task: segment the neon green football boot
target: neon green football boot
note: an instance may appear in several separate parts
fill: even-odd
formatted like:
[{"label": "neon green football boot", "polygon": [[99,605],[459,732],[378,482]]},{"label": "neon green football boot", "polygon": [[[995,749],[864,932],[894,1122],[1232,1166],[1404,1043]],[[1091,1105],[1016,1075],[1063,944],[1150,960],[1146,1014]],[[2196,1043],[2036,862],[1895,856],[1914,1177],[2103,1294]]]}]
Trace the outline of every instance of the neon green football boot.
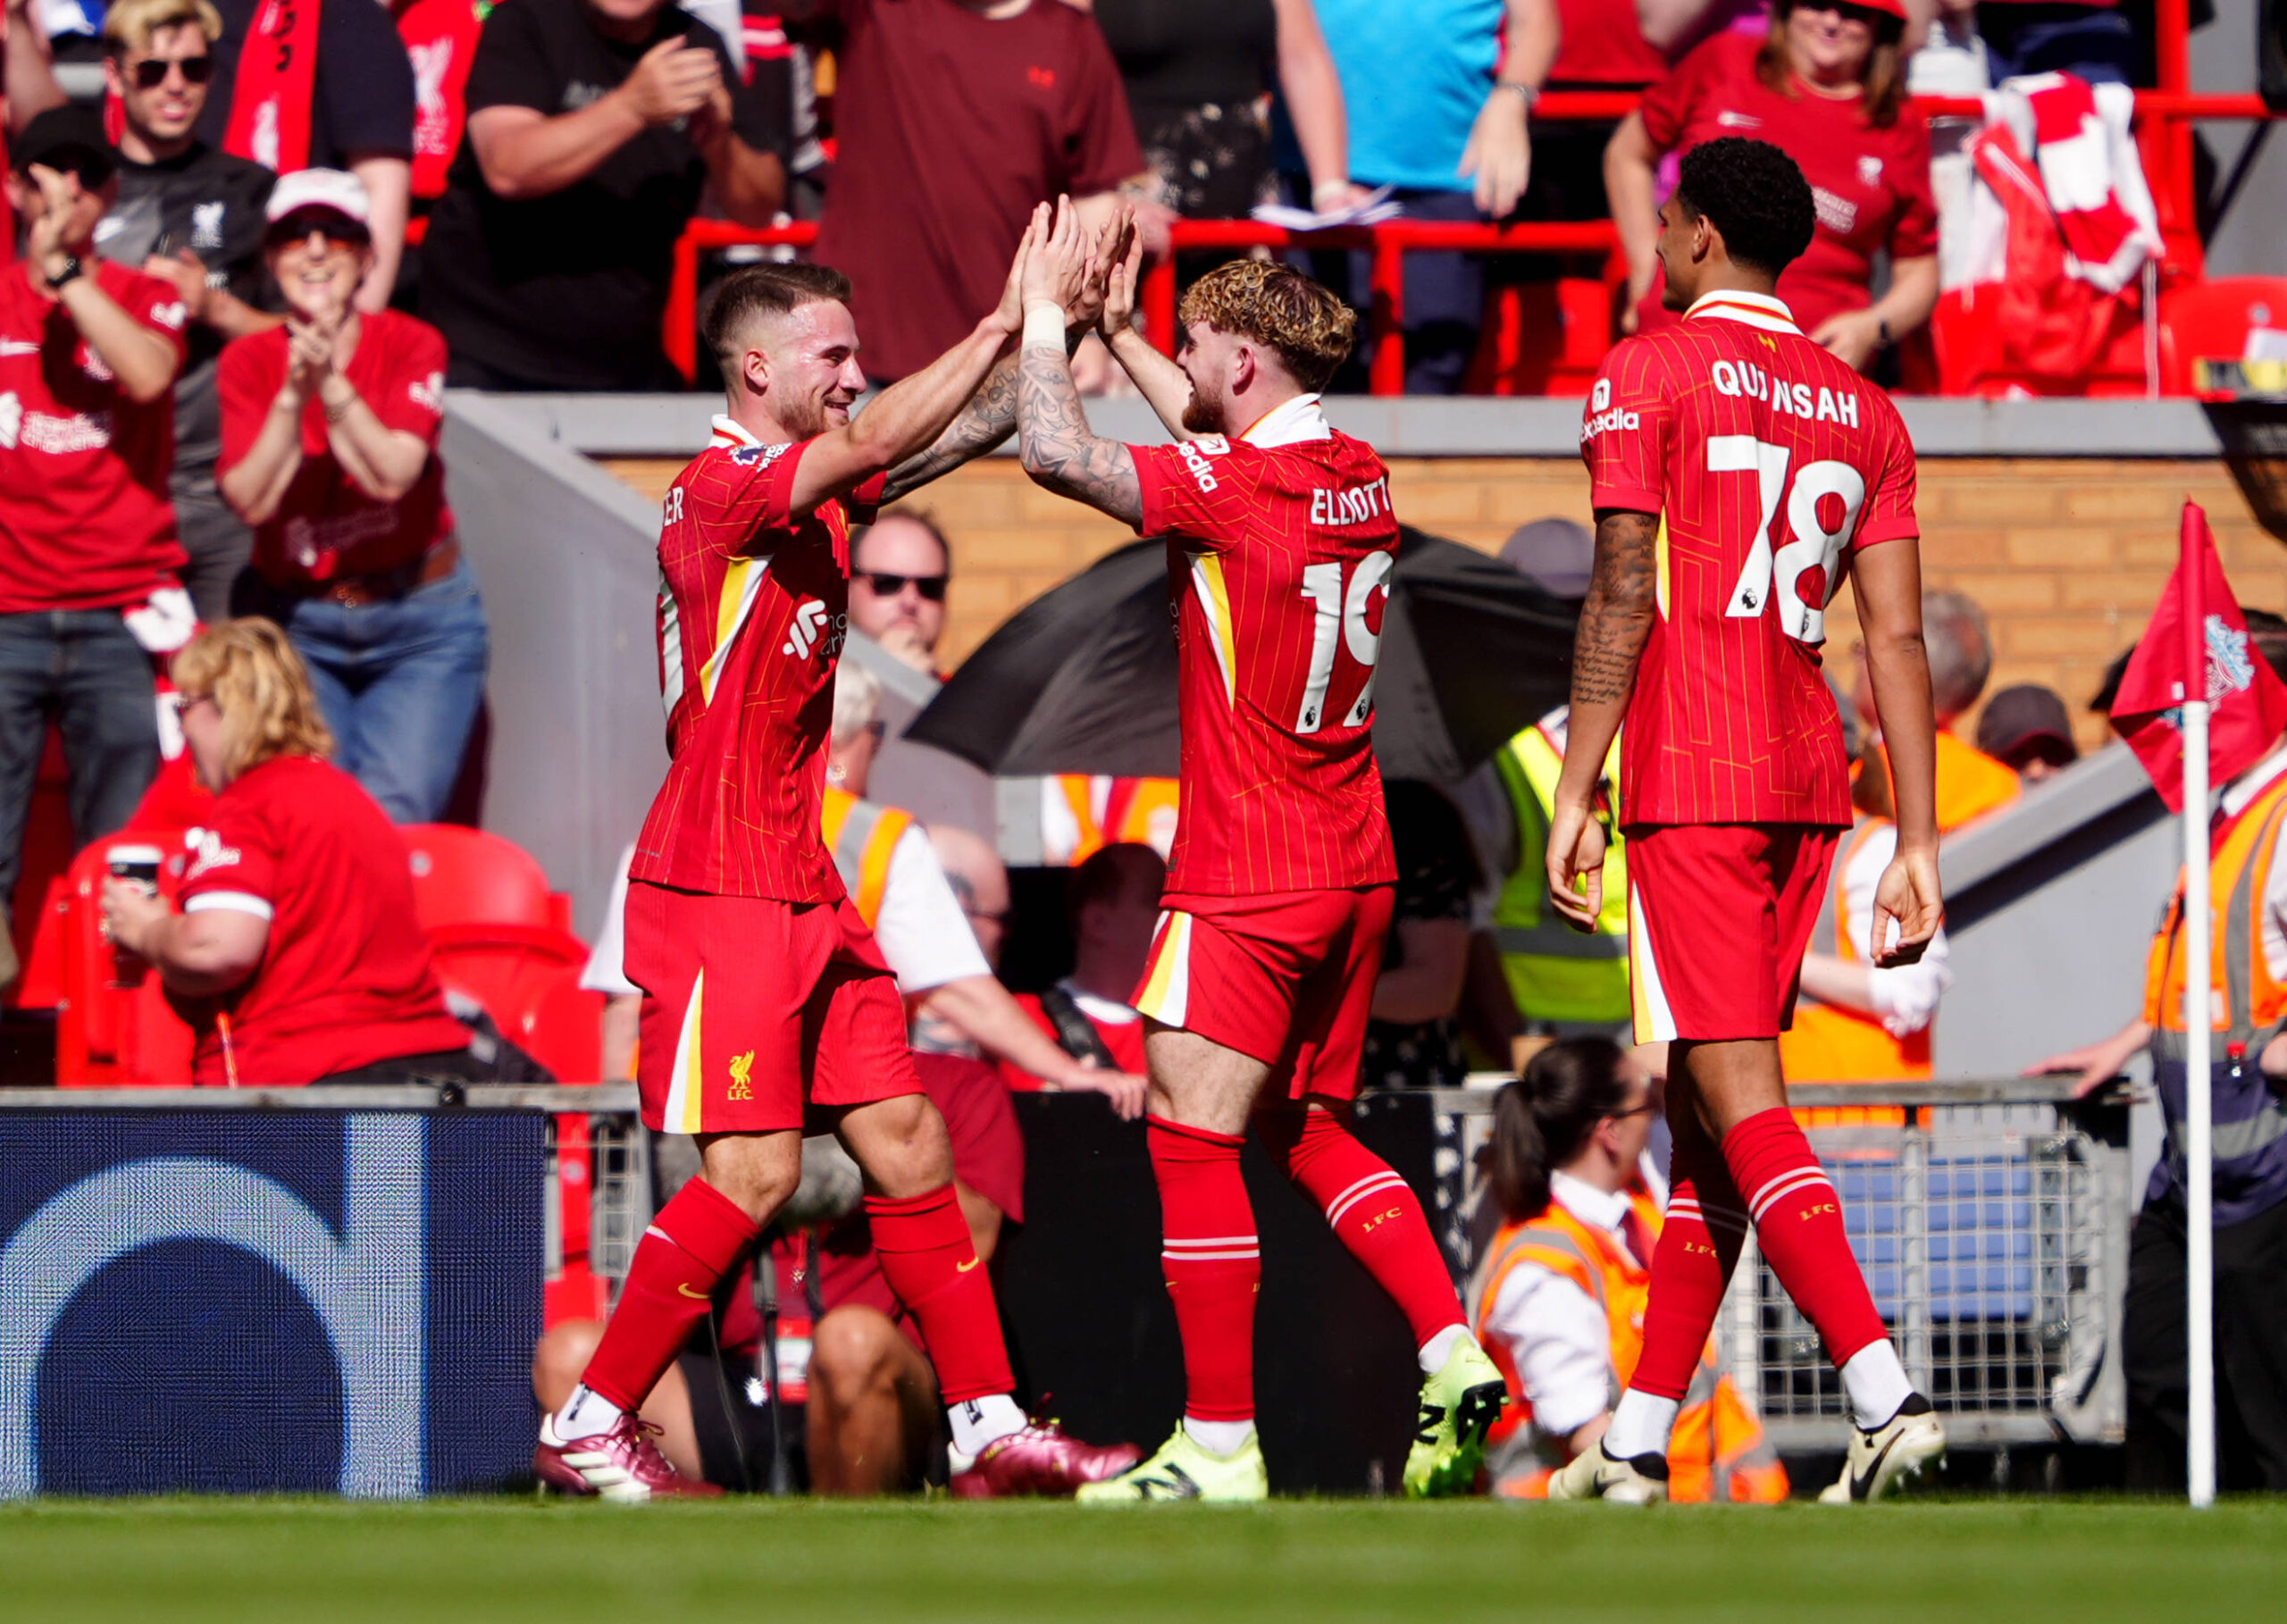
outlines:
[{"label": "neon green football boot", "polygon": [[1240,1448],[1227,1456],[1216,1454],[1194,1441],[1179,1422],[1174,1435],[1154,1455],[1118,1477],[1079,1486],[1075,1498],[1091,1503],[1142,1503],[1183,1501],[1230,1502],[1262,1501],[1268,1497],[1267,1475],[1258,1436],[1251,1429]]},{"label": "neon green football boot", "polygon": [[1472,1337],[1464,1334],[1453,1348],[1439,1371],[1425,1379],[1420,1398],[1419,1427],[1403,1471],[1403,1487],[1409,1498],[1427,1498],[1470,1494],[1484,1455],[1487,1435],[1507,1401],[1506,1384],[1500,1372]]}]

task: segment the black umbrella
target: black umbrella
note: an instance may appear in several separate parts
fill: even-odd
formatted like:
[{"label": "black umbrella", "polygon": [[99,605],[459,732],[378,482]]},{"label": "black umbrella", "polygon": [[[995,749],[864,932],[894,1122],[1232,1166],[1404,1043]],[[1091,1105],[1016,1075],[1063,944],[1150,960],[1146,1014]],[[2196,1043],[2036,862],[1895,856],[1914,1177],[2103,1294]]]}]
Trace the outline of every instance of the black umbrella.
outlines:
[{"label": "black umbrella", "polygon": [[[1175,776],[1179,757],[1176,649],[1169,616],[1165,542],[1154,539],[1126,546],[1019,610],[976,651],[907,730],[906,738],[937,746],[997,774],[1103,774],[1127,776]],[[1577,603],[1550,597],[1506,564],[1459,544],[1402,527],[1391,597],[1385,615],[1375,693],[1374,743],[1386,776],[1456,781],[1567,696]]]}]

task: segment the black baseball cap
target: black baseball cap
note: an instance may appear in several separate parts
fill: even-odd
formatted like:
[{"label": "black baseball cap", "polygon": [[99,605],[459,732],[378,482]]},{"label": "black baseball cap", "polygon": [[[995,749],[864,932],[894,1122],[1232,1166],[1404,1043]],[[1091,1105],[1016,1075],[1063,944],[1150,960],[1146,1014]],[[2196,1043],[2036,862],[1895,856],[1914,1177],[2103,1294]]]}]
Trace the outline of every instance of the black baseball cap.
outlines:
[{"label": "black baseball cap", "polygon": [[2063,698],[2040,684],[2018,684],[2000,690],[1988,701],[1979,719],[1975,743],[1980,750],[2015,768],[2032,759],[2044,759],[2058,766],[2078,758],[2069,714]]},{"label": "black baseball cap", "polygon": [[95,188],[106,183],[116,171],[116,160],[98,111],[74,104],[67,104],[38,113],[9,144],[10,166],[19,174],[27,174],[34,163],[77,175],[84,188]]}]

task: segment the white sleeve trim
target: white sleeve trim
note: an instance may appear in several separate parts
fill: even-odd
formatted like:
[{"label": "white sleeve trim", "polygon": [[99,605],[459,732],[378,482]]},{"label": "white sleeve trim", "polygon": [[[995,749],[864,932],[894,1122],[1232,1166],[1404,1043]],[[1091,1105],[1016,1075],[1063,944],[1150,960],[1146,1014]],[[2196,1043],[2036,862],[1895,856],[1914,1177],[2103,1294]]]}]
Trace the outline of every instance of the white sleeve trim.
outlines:
[{"label": "white sleeve trim", "polygon": [[1564,1437],[1605,1411],[1612,1401],[1610,1327],[1592,1297],[1571,1280],[1532,1263],[1519,1263],[1504,1277],[1487,1317],[1487,1331],[1507,1344],[1525,1398],[1532,1404],[1535,1428],[1553,1436]]},{"label": "white sleeve trim", "polygon": [[992,970],[920,825],[906,829],[892,851],[875,934],[884,958],[906,994],[916,996],[960,978],[992,975]]},{"label": "white sleeve trim", "polygon": [[235,911],[254,916],[266,922],[274,919],[274,909],[270,902],[250,893],[240,892],[205,892],[188,898],[182,903],[182,912],[187,915],[213,910]]}]

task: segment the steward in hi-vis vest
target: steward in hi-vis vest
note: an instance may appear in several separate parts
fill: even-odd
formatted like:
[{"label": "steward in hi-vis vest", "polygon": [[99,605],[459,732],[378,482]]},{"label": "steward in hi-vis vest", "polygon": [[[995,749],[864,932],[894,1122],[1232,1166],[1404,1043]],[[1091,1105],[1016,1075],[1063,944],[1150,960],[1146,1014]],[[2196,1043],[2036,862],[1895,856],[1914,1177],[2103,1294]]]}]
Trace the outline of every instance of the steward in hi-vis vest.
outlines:
[{"label": "steward in hi-vis vest", "polygon": [[1584,935],[1567,925],[1549,904],[1545,855],[1555,787],[1562,770],[1568,707],[1561,707],[1509,741],[1494,758],[1518,825],[1517,858],[1497,898],[1493,920],[1495,941],[1512,1001],[1529,1024],[1547,1022],[1560,1028],[1617,1029],[1630,1020],[1627,951],[1628,914],[1625,845],[1618,831],[1618,744],[1614,745],[1604,775],[1605,802],[1613,813],[1602,910],[1596,933]]}]

